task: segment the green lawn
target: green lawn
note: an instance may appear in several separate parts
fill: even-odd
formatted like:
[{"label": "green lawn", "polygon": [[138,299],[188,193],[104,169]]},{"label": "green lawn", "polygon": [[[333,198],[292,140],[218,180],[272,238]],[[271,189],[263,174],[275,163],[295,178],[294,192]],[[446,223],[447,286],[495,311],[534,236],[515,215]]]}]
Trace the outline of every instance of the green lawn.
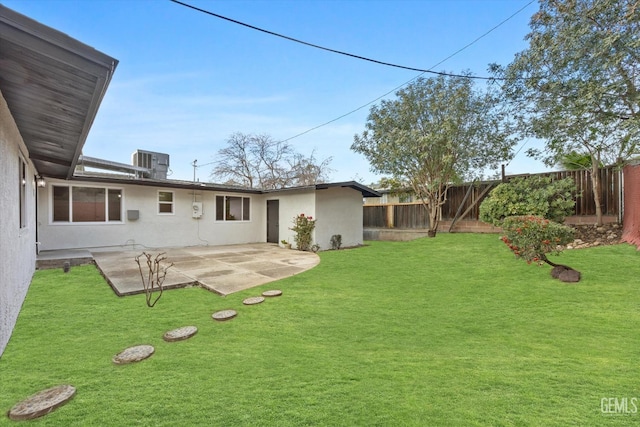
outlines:
[{"label": "green lawn", "polygon": [[[496,235],[440,234],[436,238],[405,242],[372,242],[365,248],[320,253],[321,264],[306,273],[223,298],[199,288],[166,291],[154,309],[145,307],[144,296],[118,298],[92,266],[74,268],[66,275],[61,270],[37,271],[9,345],[0,361],[0,409],[6,413],[16,402],[44,388],[68,382],[78,389],[73,401],[32,424],[40,426],[133,425],[168,426],[227,425],[329,426],[618,425],[640,424],[640,414],[603,414],[602,398],[628,399],[628,411],[634,410],[631,399],[640,397],[640,253],[632,246],[622,245],[567,251],[555,260],[580,270],[584,279],[577,285],[564,284],[549,277],[549,267],[539,267],[516,260]],[[135,344],[153,344],[157,352],[144,362],[115,366],[110,359],[121,350]],[[189,324],[199,327],[197,335],[187,341],[167,343],[160,338],[165,331]],[[242,306],[243,299],[277,287],[285,293],[255,306]],[[238,317],[228,322],[214,322],[211,313],[228,307],[238,311]],[[0,425],[16,424],[3,415]]]}]

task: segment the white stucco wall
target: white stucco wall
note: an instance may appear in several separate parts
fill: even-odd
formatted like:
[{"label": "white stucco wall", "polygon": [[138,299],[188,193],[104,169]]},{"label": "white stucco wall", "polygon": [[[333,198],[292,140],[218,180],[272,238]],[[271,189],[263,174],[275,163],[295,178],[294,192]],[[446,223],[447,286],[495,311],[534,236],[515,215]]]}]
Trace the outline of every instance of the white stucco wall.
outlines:
[{"label": "white stucco wall", "polygon": [[363,243],[363,200],[361,192],[350,188],[334,187],[323,190],[316,191],[316,212],[317,216],[315,242],[319,245],[321,250],[326,250],[331,249],[330,239],[332,235],[339,234],[342,236],[342,246],[346,247],[360,245]]},{"label": "white stucco wall", "polygon": [[[294,217],[302,213],[317,220],[313,240],[323,250],[331,249],[330,239],[333,234],[341,234],[343,247],[362,244],[362,196],[360,192],[349,188],[331,188],[324,190],[316,190],[312,188],[285,190],[261,195],[237,193],[227,193],[199,190],[195,194],[190,190],[154,187],[128,184],[122,185],[48,179],[46,188],[39,190],[38,233],[41,250],[87,248],[92,249],[125,247],[150,248],[234,244],[266,242],[267,232],[266,208],[267,200],[279,200],[279,241],[286,240],[295,246],[294,233],[291,229]],[[122,190],[123,221],[102,223],[53,223],[51,210],[54,185],[110,188]],[[215,221],[215,198],[220,195],[249,197],[251,201],[251,220],[247,222],[241,221]],[[172,191],[174,195],[174,215],[158,215],[158,191]],[[203,216],[199,219],[192,219],[192,204],[194,200],[203,204]],[[127,217],[127,210],[138,210],[140,219],[130,221]]]},{"label": "white stucco wall", "polygon": [[[2,354],[9,340],[35,270],[36,251],[35,204],[35,170],[30,162],[27,150],[4,98],[0,92],[0,355]],[[20,229],[20,215],[19,206],[20,194],[19,163],[20,156],[27,163],[26,204],[26,227]]]},{"label": "white stucco wall", "polygon": [[315,195],[313,189],[305,189],[303,190],[293,190],[281,191],[273,193],[269,193],[266,198],[268,200],[279,200],[279,241],[286,240],[295,248],[294,233],[290,228],[294,225],[293,221],[295,217],[302,213],[308,216],[316,217]]},{"label": "white stucco wall", "polygon": [[[40,206],[38,219],[41,250],[112,247],[131,247],[135,245],[152,248],[266,242],[266,203],[263,195],[206,191],[195,191],[195,201],[203,203],[203,216],[199,219],[192,218],[192,203],[194,199],[194,192],[190,190],[133,185],[100,184],[77,181],[48,180],[46,189],[41,189]],[[55,184],[91,187],[118,188],[122,190],[123,220],[117,223],[53,223],[52,218],[52,189]],[[247,197],[251,200],[251,221],[215,221],[215,197],[219,195]],[[158,215],[158,191],[172,191],[174,195],[174,215]],[[139,220],[127,220],[127,210],[139,210]]]}]

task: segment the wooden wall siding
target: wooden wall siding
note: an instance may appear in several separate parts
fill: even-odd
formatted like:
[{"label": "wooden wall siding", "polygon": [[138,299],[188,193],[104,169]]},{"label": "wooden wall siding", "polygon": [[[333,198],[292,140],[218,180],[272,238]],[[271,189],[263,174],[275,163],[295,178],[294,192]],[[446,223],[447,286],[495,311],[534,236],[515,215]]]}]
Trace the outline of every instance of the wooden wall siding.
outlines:
[{"label": "wooden wall siding", "polygon": [[429,223],[428,214],[427,209],[421,204],[402,204],[388,207],[394,210],[393,216],[394,228],[427,228]]},{"label": "wooden wall siding", "polygon": [[365,226],[381,228],[390,228],[386,223],[387,213],[386,215],[387,206],[381,205],[372,205],[368,206],[365,206],[363,214],[363,223]]},{"label": "wooden wall siding", "polygon": [[[620,212],[620,202],[622,197],[621,178],[621,172],[618,168],[609,167],[599,169],[601,184],[600,194],[601,200],[601,206],[603,215],[618,215]],[[589,215],[595,215],[595,203],[593,198],[591,177],[587,171],[581,170],[579,171],[568,171],[556,172],[540,175],[549,175],[559,179],[567,177],[572,177],[576,184],[577,190],[575,210],[574,214],[578,216]]]},{"label": "wooden wall siding", "polygon": [[[413,203],[370,205],[364,205],[364,227],[422,228],[428,227],[428,214],[422,203],[418,202]],[[464,220],[479,220],[479,206],[488,193],[482,194],[488,186],[499,184],[499,181],[460,185],[451,187],[448,191],[447,200],[441,209],[441,220],[451,220],[455,218],[457,212],[464,213],[467,209],[471,208]],[[587,171],[563,171],[535,175],[551,176],[557,179],[572,177],[576,184],[577,189],[574,216],[586,216],[595,215],[595,204],[593,200],[591,179]],[[600,168],[601,188],[601,203],[603,215],[611,215],[616,216],[620,214],[621,186],[621,170],[614,168]],[[389,216],[388,208],[393,210],[393,224],[387,224]],[[466,194],[469,190],[470,184],[472,188],[469,196],[464,200]],[[507,180],[516,177],[511,175]]]},{"label": "wooden wall siding", "polygon": [[[480,197],[486,188],[497,183],[488,183],[483,183],[461,185],[449,188],[447,195],[447,200],[442,207],[442,219],[453,219],[458,211],[462,214],[471,206],[471,211],[464,217],[468,219],[479,219],[479,207],[481,200],[485,198],[487,193],[480,200]],[[466,194],[469,190],[469,185],[471,185],[471,192],[466,201],[462,204]]]}]

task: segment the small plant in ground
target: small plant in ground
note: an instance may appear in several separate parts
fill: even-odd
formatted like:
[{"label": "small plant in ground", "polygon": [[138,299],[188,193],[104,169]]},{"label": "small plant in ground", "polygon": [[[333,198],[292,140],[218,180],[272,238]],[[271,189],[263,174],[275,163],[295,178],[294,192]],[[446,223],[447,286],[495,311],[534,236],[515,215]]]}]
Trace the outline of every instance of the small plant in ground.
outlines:
[{"label": "small plant in ground", "polygon": [[282,239],[281,242],[282,246],[287,249],[291,249],[291,243],[286,240],[287,239]]},{"label": "small plant in ground", "polygon": [[574,233],[573,229],[541,217],[531,216],[515,216],[505,218],[502,224],[503,230],[505,234],[502,238],[503,241],[518,258],[522,258],[528,263],[536,263],[539,265],[546,263],[554,267],[561,267],[565,270],[574,271],[568,267],[559,265],[550,261],[546,255],[550,253],[559,254],[563,249],[565,245],[573,241]]},{"label": "small plant in ground", "polygon": [[312,235],[315,228],[315,221],[311,216],[307,216],[303,213],[293,218],[294,227],[290,229],[295,232],[294,238],[298,250],[307,251],[311,249],[312,245]]},{"label": "small plant in ground", "polygon": [[[160,253],[154,257],[150,254],[144,252],[134,258],[138,265],[143,286],[146,298],[146,303],[148,307],[152,307],[155,305],[162,295],[163,289],[162,285],[166,277],[167,270],[175,264],[172,263],[165,267],[161,265],[167,258],[164,253]],[[139,261],[143,256],[146,260],[147,269],[143,269],[143,264]],[[154,291],[159,291],[159,293],[152,303],[152,295]]]},{"label": "small plant in ground", "polygon": [[339,250],[342,244],[342,236],[339,234],[335,234],[337,235],[332,235],[332,237],[330,239],[330,243],[333,250]]}]

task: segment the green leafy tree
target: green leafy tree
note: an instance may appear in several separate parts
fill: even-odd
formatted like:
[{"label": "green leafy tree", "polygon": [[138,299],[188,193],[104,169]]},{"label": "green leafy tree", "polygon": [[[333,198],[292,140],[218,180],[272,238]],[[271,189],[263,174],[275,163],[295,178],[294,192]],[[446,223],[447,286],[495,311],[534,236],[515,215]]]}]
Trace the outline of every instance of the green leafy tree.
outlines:
[{"label": "green leafy tree", "polygon": [[487,167],[497,167],[498,163],[510,157],[514,143],[498,99],[493,92],[487,91],[482,93],[474,89],[472,80],[468,78],[440,76],[428,79],[420,78],[397,92],[395,99],[385,100],[371,108],[364,132],[360,135],[355,135],[351,149],[364,155],[370,163],[373,172],[390,175],[402,187],[409,187],[429,212],[429,235],[435,236],[439,221],[440,207],[445,203],[447,190],[452,184],[473,179],[475,174]]},{"label": "green leafy tree", "polygon": [[519,124],[520,133],[524,136],[532,136],[545,140],[545,150],[529,150],[528,155],[541,159],[549,165],[554,165],[572,151],[589,156],[588,168],[591,177],[598,225],[602,223],[598,166],[602,164],[620,164],[638,153],[638,137],[640,130],[640,7],[638,1],[620,0],[540,0],[540,9],[530,20],[531,32],[526,36],[530,47],[516,55],[514,61],[506,68],[493,64],[491,68],[497,77],[504,79],[503,86],[504,94],[512,103],[512,114]]},{"label": "green leafy tree", "polygon": [[560,223],[564,221],[565,217],[573,213],[575,205],[575,194],[576,190],[575,183],[572,178],[554,180],[550,177],[535,176],[513,178],[509,182],[500,184],[490,192],[480,205],[480,220],[500,227],[505,219],[512,216],[534,215]]},{"label": "green leafy tree", "polygon": [[505,234],[501,239],[517,257],[521,258],[529,263],[546,263],[555,267],[559,264],[554,263],[547,258],[548,253],[558,254],[562,251],[565,245],[573,241],[574,233],[573,229],[568,227],[538,216],[513,216],[506,218],[503,222],[503,229]]},{"label": "green leafy tree", "polygon": [[[568,170],[591,170],[592,162],[591,156],[587,153],[579,153],[575,151],[571,151],[571,152],[564,154],[560,159],[559,163],[563,169]],[[605,167],[602,163],[598,167]]]}]

